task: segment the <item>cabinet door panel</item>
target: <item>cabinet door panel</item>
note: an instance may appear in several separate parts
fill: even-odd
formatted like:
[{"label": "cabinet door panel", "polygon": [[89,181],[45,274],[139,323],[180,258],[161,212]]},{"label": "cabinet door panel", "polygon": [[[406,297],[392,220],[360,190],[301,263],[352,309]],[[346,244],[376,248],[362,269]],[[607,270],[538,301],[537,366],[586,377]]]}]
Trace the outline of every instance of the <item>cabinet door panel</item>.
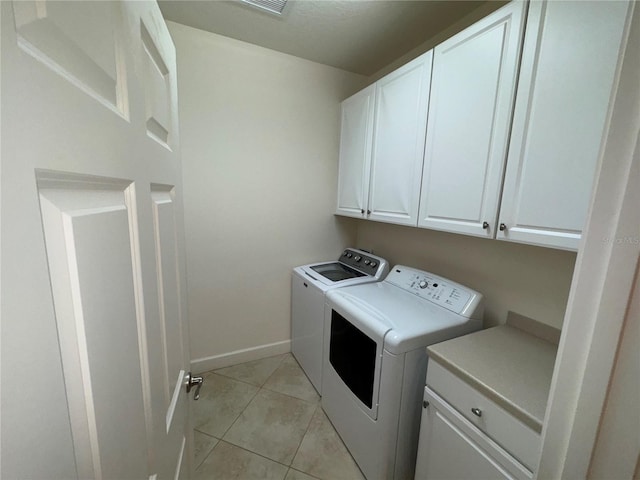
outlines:
[{"label": "cabinet door panel", "polygon": [[424,462],[424,468],[417,472],[416,479],[428,479],[435,478],[444,480],[475,479],[513,479],[503,470],[483,451],[479,448],[442,414],[436,408],[429,415],[428,435],[430,447]]},{"label": "cabinet door panel", "polygon": [[375,84],[346,99],[342,104],[340,154],[338,184],[337,214],[358,217],[363,217],[368,196],[371,150],[372,141],[375,92]]},{"label": "cabinet door panel", "polygon": [[418,205],[429,93],[432,52],[428,52],[380,80],[376,85],[376,106],[369,200],[369,219],[415,226],[417,222]]},{"label": "cabinet door panel", "polygon": [[[419,226],[474,235],[492,237],[495,226],[504,162],[506,155],[525,10],[525,2],[513,2],[436,47],[434,51],[434,61],[420,208]],[[482,229],[485,220],[491,228]]]},{"label": "cabinet door panel", "polygon": [[443,480],[476,479],[496,480],[501,479],[511,479],[529,480],[533,475],[505,451],[465,419],[444,400],[427,387],[424,398],[429,404],[422,414],[415,479],[420,480],[436,479]]},{"label": "cabinet door panel", "polygon": [[615,86],[618,58],[622,43],[629,6],[628,2],[533,2],[531,6],[523,52],[520,81],[514,115],[512,138],[509,153],[500,216],[507,229],[499,233],[496,238],[576,250],[586,218],[595,173],[608,120],[611,95]]}]

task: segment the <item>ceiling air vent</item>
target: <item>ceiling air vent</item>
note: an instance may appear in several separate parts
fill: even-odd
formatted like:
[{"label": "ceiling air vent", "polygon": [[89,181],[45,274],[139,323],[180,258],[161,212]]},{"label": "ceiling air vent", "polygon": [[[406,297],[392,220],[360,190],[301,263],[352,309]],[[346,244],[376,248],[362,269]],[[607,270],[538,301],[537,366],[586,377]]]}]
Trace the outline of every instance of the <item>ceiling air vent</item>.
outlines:
[{"label": "ceiling air vent", "polygon": [[269,12],[274,14],[281,15],[286,4],[288,0],[241,0],[242,2],[253,6]]}]

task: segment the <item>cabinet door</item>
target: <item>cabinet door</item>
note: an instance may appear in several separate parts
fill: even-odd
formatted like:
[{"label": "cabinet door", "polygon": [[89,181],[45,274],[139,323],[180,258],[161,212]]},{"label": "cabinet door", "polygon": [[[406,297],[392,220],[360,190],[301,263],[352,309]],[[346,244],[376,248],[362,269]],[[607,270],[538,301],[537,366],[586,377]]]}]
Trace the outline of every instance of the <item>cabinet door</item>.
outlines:
[{"label": "cabinet door", "polygon": [[616,84],[618,59],[625,33],[625,25],[629,6],[627,2],[532,2],[527,26],[519,84],[499,221],[507,227],[496,238],[574,250],[578,247],[590,200],[593,181],[608,123],[610,101]]},{"label": "cabinet door", "polygon": [[533,475],[502,449],[466,420],[445,401],[426,388],[424,398],[428,405],[423,411],[421,422],[415,480],[427,480],[431,479],[448,480],[473,479],[482,480],[515,479],[528,480]]},{"label": "cabinet door", "polygon": [[417,220],[421,175],[429,93],[432,56],[431,50],[376,82],[376,106],[369,199],[369,219],[393,223],[416,226]]},{"label": "cabinet door", "polygon": [[361,218],[365,216],[367,204],[369,185],[375,92],[375,85],[372,85],[345,100],[342,104],[340,152],[338,182],[337,214]]},{"label": "cabinet door", "polygon": [[511,3],[439,45],[435,49],[420,207],[418,226],[486,237],[494,236],[505,157],[507,151],[526,3],[517,1]]}]

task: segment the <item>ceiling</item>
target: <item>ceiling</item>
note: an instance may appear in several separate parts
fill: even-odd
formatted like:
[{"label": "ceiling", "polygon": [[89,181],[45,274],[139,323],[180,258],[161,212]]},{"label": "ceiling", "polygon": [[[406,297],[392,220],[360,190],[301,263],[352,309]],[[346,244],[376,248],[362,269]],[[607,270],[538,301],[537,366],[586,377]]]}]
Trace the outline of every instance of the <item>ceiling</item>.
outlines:
[{"label": "ceiling", "polygon": [[437,34],[485,3],[485,1],[447,0],[289,0],[281,16],[262,11],[237,0],[226,1],[218,0],[160,0],[159,5],[164,16],[168,20],[240,40],[359,74],[369,76]]}]

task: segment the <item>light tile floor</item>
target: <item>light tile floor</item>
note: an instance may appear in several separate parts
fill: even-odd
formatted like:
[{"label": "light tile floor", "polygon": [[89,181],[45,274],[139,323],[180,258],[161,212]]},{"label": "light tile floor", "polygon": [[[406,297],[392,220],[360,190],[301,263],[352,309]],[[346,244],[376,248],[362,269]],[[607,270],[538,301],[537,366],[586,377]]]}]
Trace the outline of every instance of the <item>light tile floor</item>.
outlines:
[{"label": "light tile floor", "polygon": [[291,354],[284,354],[205,373],[200,399],[194,405],[196,479],[247,480],[257,479],[294,480],[325,479],[330,480],[365,480],[360,471],[320,406],[320,398]]}]

